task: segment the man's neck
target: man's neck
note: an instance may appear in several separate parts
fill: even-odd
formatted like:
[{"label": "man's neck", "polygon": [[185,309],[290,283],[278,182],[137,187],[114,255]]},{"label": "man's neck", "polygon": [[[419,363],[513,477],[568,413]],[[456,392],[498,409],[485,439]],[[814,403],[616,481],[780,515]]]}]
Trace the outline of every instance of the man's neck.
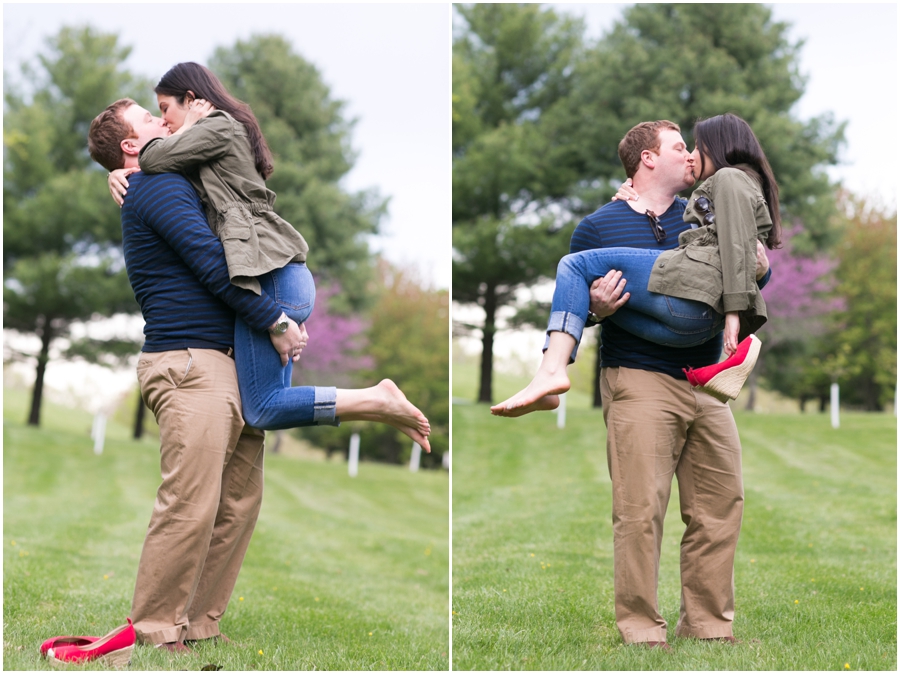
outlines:
[{"label": "man's neck", "polygon": [[648,209],[658,215],[665,213],[671,206],[677,196],[677,192],[673,192],[671,187],[660,185],[652,180],[648,180],[644,177],[636,175],[633,180],[633,186],[639,197],[638,201],[628,201],[629,206],[642,214]]}]

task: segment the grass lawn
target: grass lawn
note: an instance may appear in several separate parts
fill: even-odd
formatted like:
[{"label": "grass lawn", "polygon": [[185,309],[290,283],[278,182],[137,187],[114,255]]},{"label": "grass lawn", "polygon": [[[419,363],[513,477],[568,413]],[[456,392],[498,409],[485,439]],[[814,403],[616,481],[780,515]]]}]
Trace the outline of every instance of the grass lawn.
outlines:
[{"label": "grass lawn", "polygon": [[[669,624],[672,653],[624,647],[614,621],[611,497],[602,414],[577,399],[568,409],[566,429],[558,430],[554,413],[537,413],[515,420],[492,418],[486,405],[454,405],[453,416],[453,666],[455,670],[861,670],[897,670],[896,577],[896,419],[893,415],[843,413],[840,430],[831,429],[829,415],[735,413],[743,445],[745,512],[735,567],[736,599],[735,635],[743,642],[735,646],[673,638],[680,600],[678,546],[684,527],[679,517],[677,488],[673,488],[663,544],[659,590],[661,612]],[[512,393],[519,385],[501,378],[495,386],[497,401]]]},{"label": "grass lawn", "polygon": [[[407,468],[363,463],[356,478],[348,478],[345,464],[307,461],[270,454],[266,459],[266,492],[260,518],[222,628],[235,645],[200,644],[193,654],[175,656],[147,647],[135,648],[131,670],[199,669],[211,663],[227,670],[447,670],[449,659],[449,525],[448,476],[442,471],[409,472]],[[6,389],[4,397],[4,649],[4,670],[52,669],[36,652],[43,639],[60,634],[102,634],[126,621],[130,606],[139,555],[159,481],[158,446],[156,440],[132,441],[126,428],[110,422],[104,454],[95,457],[90,438],[91,417],[82,412],[45,404],[41,429],[26,427],[26,394]]]}]

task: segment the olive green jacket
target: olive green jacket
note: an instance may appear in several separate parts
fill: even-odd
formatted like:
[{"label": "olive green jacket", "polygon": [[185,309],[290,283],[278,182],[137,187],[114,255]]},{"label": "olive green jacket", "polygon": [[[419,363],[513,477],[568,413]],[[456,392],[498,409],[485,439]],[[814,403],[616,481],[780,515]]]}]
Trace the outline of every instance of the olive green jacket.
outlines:
[{"label": "olive green jacket", "polygon": [[257,276],[282,267],[292,261],[305,262],[308,249],[306,241],[293,227],[274,212],[275,193],[268,189],[255,167],[255,157],[244,125],[224,111],[215,111],[181,134],[151,141],[140,151],[139,162],[141,170],[147,173],[181,172],[197,191],[205,207],[210,227],[223,243],[227,265],[232,284],[261,293]]},{"label": "olive green jacket", "polygon": [[[684,220],[698,227],[680,233],[678,249],[663,252],[656,261],[647,287],[652,292],[704,302],[720,313],[739,312],[741,320],[741,338],[759,329],[767,320],[766,307],[756,281],[757,239],[765,243],[772,226],[772,222],[758,177],[750,168],[752,176],[737,168],[723,168],[696,188],[684,213]],[[703,214],[696,211],[696,199],[705,195],[713,204],[715,222],[709,226],[703,223]]]}]

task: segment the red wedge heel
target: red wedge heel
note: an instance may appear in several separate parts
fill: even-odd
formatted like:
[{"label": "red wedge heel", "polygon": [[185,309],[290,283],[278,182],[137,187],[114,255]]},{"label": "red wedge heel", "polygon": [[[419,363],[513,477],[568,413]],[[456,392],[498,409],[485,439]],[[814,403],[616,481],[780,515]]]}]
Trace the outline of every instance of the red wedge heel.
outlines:
[{"label": "red wedge heel", "polygon": [[40,652],[41,656],[46,657],[50,648],[58,649],[64,646],[84,646],[96,642],[101,637],[87,636],[57,636],[46,640],[40,647]]},{"label": "red wedge heel", "polygon": [[757,361],[762,341],[752,334],[741,342],[733,355],[721,363],[697,369],[688,368],[683,370],[690,384],[694,387],[716,397],[723,402],[737,398],[746,380]]},{"label": "red wedge heel", "polygon": [[71,664],[78,664],[93,661],[98,661],[112,667],[122,667],[128,665],[136,640],[135,632],[129,617],[127,624],[117,628],[105,636],[89,643],[81,645],[63,644],[58,647],[50,647],[47,651],[47,658],[50,663],[56,666],[65,666]]}]

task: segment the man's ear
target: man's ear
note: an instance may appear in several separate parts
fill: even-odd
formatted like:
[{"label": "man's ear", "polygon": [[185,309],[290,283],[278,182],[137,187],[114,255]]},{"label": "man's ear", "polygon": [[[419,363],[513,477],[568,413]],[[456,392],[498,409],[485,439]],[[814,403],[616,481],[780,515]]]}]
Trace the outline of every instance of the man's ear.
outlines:
[{"label": "man's ear", "polygon": [[137,138],[125,138],[120,143],[120,147],[123,153],[128,156],[138,156],[141,148],[137,146]]},{"label": "man's ear", "polygon": [[650,150],[645,150],[641,152],[641,163],[649,169],[653,169],[655,166],[655,153]]}]

